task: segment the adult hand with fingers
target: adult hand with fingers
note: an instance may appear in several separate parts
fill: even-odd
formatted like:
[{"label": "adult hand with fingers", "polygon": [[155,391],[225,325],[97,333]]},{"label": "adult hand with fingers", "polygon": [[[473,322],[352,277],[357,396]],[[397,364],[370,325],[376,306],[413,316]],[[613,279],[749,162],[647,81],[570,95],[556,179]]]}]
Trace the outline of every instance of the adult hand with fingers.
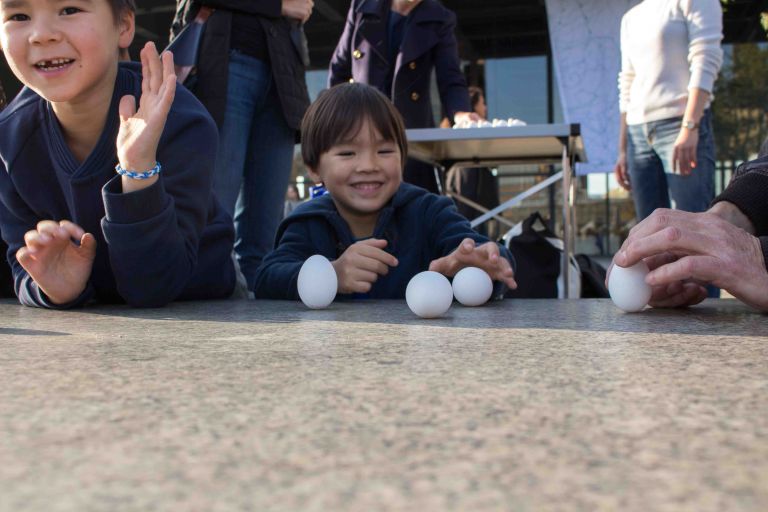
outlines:
[{"label": "adult hand with fingers", "polygon": [[617,182],[624,190],[631,191],[631,185],[629,173],[627,163],[627,157],[625,152],[620,152],[616,163],[614,168],[614,172],[615,178]]},{"label": "adult hand with fingers", "polygon": [[387,240],[370,238],[351,245],[346,249],[340,257],[331,263],[337,275],[338,281],[338,292],[342,294],[357,293],[367,293],[380,276],[388,274],[390,268],[398,265],[398,259],[384,250],[387,245]]},{"label": "adult hand with fingers", "polygon": [[36,229],[28,231],[24,237],[25,245],[16,252],[16,259],[53,303],[58,304],[66,304],[76,299],[85,289],[89,280],[96,252],[96,241],[93,235],[84,231],[80,226],[65,220],[59,222],[44,220],[37,224]]},{"label": "adult hand with fingers", "polygon": [[[119,103],[120,127],[116,141],[118,158],[120,166],[127,171],[144,172],[154,168],[157,163],[156,158],[158,144],[164,129],[167,117],[174,99],[176,87],[176,78],[173,62],[173,55],[169,52],[164,52],[162,56],[158,55],[154,42],[148,42],[140,52],[142,68],[142,92],[137,110],[136,99],[130,95],[123,96]],[[138,180],[123,176],[123,192],[130,192],[148,187],[159,179],[156,175],[146,180]]]},{"label": "adult hand with fingers", "polygon": [[683,127],[680,131],[674,144],[672,162],[674,172],[678,172],[684,176],[691,175],[697,164],[697,150],[699,135],[697,130],[693,130]]},{"label": "adult hand with fingers", "polygon": [[466,237],[451,254],[434,260],[430,263],[429,270],[438,272],[451,278],[460,270],[467,267],[477,267],[482,269],[495,281],[503,282],[511,289],[517,288],[513,270],[508,260],[502,256],[498,245],[494,242],[488,242],[478,246],[474,240]]},{"label": "adult hand with fingers", "polygon": [[286,17],[298,20],[305,23],[311,16],[314,4],[313,0],[282,0],[281,14]]},{"label": "adult hand with fingers", "polygon": [[645,280],[655,288],[650,305],[658,307],[670,307],[694,304],[704,299],[702,284],[707,283],[724,289],[747,304],[768,311],[768,272],[759,239],[747,231],[716,214],[716,209],[702,213],[692,213],[658,208],[653,214],[633,228],[613,261],[619,266],[628,267],[644,259],[652,270]]}]

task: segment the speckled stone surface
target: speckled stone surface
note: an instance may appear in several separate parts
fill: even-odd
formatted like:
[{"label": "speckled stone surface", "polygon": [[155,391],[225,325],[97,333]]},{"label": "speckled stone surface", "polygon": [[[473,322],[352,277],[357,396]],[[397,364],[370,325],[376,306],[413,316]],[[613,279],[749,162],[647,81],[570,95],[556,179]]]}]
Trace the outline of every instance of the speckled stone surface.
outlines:
[{"label": "speckled stone surface", "polygon": [[677,511],[768,510],[768,317],[730,300],[710,301],[687,311],[649,310],[640,314],[622,314],[606,300],[562,301],[507,301],[473,309],[454,305],[446,318],[424,321],[413,316],[402,301],[334,304],[329,310],[311,311],[294,302],[227,302],[183,303],[156,310],[99,307],[72,312],[43,311],[0,301],[0,509],[9,511],[174,510],[307,510],[311,511],[448,510],[606,510]]}]

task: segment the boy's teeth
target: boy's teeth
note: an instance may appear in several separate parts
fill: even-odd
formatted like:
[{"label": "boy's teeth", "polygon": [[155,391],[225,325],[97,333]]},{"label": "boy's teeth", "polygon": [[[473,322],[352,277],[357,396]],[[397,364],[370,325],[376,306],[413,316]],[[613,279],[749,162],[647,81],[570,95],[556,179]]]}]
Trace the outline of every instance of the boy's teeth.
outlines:
[{"label": "boy's teeth", "polygon": [[55,59],[43,61],[37,64],[37,67],[48,69],[51,68],[60,68],[69,63],[73,61],[70,59],[65,59],[61,58],[59,59]]}]

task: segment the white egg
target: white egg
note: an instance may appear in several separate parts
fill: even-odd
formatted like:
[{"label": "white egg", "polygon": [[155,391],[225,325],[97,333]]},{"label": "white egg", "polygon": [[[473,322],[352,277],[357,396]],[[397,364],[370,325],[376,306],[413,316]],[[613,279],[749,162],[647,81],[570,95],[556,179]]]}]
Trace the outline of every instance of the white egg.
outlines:
[{"label": "white egg", "polygon": [[321,309],[330,305],[336,296],[338,285],[338,279],[335,271],[329,260],[321,255],[313,255],[305,261],[300,270],[298,277],[297,286],[299,295],[303,303],[308,307],[312,309]]},{"label": "white egg", "polygon": [[485,304],[491,296],[493,291],[493,284],[489,275],[482,269],[475,267],[468,267],[461,270],[454,276],[452,284],[453,294],[458,302],[466,306],[479,306]]},{"label": "white egg", "polygon": [[406,289],[406,302],[413,313],[423,318],[433,318],[441,316],[449,309],[453,299],[453,294],[451,284],[445,276],[437,272],[429,271],[425,271],[415,275],[409,282]]},{"label": "white egg", "polygon": [[611,270],[608,286],[611,298],[615,305],[626,312],[637,312],[643,309],[648,303],[651,297],[652,291],[652,287],[645,282],[645,277],[649,272],[649,268],[645,262],[642,261],[630,267],[626,268],[614,265]]}]

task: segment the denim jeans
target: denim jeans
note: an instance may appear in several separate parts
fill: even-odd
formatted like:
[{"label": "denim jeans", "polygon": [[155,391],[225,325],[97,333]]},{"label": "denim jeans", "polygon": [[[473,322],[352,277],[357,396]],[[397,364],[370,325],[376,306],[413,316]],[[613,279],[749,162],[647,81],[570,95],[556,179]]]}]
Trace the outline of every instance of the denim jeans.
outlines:
[{"label": "denim jeans", "polygon": [[701,212],[707,210],[714,196],[714,179],[715,171],[714,140],[711,125],[711,112],[706,110],[700,122],[697,150],[697,166],[688,177],[673,173],[672,160],[674,145],[682,124],[682,117],[673,118],[628,126],[627,149],[627,161],[638,222],[648,216],[657,208],[672,208],[692,212]]},{"label": "denim jeans", "polygon": [[[657,208],[673,208],[690,212],[702,212],[707,210],[714,196],[715,157],[714,140],[711,123],[711,111],[707,109],[700,121],[696,168],[687,177],[673,171],[672,160],[674,145],[682,124],[682,117],[671,118],[628,127],[627,148],[627,161],[638,222],[647,217]],[[711,285],[707,285],[708,297],[720,297],[719,289]]]},{"label": "denim jeans", "polygon": [[275,232],[280,221],[293,158],[295,132],[286,123],[268,63],[233,50],[230,54],[226,111],[224,121],[219,133],[219,146],[213,187],[224,208],[233,216],[236,233],[235,250],[240,267],[251,291],[254,287],[255,272],[264,256],[273,248]]}]

